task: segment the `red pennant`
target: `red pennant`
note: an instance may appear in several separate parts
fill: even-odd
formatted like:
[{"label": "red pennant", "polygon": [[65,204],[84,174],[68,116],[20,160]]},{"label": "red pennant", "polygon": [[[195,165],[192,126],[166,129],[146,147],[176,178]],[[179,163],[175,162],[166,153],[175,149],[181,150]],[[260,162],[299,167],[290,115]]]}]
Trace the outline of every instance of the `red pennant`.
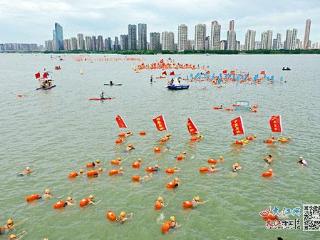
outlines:
[{"label": "red pennant", "polygon": [[121,128],[127,128],[127,126],[124,121],[120,115],[117,115],[115,119],[120,129]]},{"label": "red pennant", "polygon": [[162,131],[167,130],[166,124],[163,116],[161,115],[159,115],[159,116],[153,119],[153,121],[158,131]]},{"label": "red pennant", "polygon": [[232,120],[231,121],[231,126],[233,131],[233,135],[239,135],[244,134],[244,127],[242,122],[242,118],[240,117],[238,117]]},{"label": "red pennant", "polygon": [[196,126],[191,119],[192,118],[188,118],[187,123],[187,127],[190,134],[191,135],[193,135],[198,134],[198,130]]},{"label": "red pennant", "polygon": [[272,132],[282,132],[281,116],[279,115],[275,115],[271,116],[271,117],[269,121],[270,127]]},{"label": "red pennant", "polygon": [[35,78],[38,79],[39,79],[41,75],[40,72],[38,72],[35,74]]}]

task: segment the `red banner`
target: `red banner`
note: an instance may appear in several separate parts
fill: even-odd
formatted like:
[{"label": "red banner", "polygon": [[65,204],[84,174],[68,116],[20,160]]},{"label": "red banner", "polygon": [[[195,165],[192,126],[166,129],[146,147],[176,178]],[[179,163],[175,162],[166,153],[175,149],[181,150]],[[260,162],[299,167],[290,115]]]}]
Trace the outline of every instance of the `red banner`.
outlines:
[{"label": "red banner", "polygon": [[121,128],[127,128],[127,126],[124,121],[120,115],[117,115],[115,119],[120,129]]},{"label": "red banner", "polygon": [[163,71],[162,74],[163,75],[167,76],[167,72],[165,71]]},{"label": "red banner", "polygon": [[192,118],[188,118],[187,123],[187,127],[190,134],[191,135],[193,135],[198,134],[198,130],[196,126],[191,119]]},{"label": "red banner", "polygon": [[159,115],[159,116],[153,119],[153,121],[158,131],[162,131],[167,130],[166,124],[163,116],[161,115]]},{"label": "red banner", "polygon": [[279,115],[275,115],[271,116],[271,117],[269,121],[270,127],[272,132],[282,132],[281,120],[281,116]]},{"label": "red banner", "polygon": [[232,120],[231,121],[231,126],[233,131],[233,135],[239,135],[244,134],[244,127],[242,122],[242,118],[240,117],[238,117]]},{"label": "red banner", "polygon": [[37,79],[40,78],[41,75],[40,72],[37,72],[35,75],[36,80]]},{"label": "red banner", "polygon": [[174,76],[175,74],[173,70],[171,73],[170,71],[170,76]]},{"label": "red banner", "polygon": [[43,74],[43,78],[47,78],[49,74],[48,72],[44,72]]}]

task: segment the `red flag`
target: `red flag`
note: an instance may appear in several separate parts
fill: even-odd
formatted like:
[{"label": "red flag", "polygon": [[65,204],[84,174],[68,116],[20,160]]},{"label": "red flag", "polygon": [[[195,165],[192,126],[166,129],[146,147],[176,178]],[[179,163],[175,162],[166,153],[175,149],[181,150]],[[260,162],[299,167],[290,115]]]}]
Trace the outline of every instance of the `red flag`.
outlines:
[{"label": "red flag", "polygon": [[127,128],[127,126],[124,121],[120,115],[117,115],[115,119],[116,119],[117,125],[118,123],[119,128]]},{"label": "red flag", "polygon": [[270,118],[269,122],[271,129],[272,132],[282,132],[281,120],[281,116],[279,115],[274,115]]},{"label": "red flag", "polygon": [[40,72],[37,72],[35,75],[36,80],[37,79],[40,78],[41,75]]},{"label": "red flag", "polygon": [[153,119],[153,121],[158,131],[162,131],[167,130],[166,124],[163,116],[161,115],[159,115],[159,116]]},{"label": "red flag", "polygon": [[49,74],[47,73],[49,72],[44,72],[43,74],[43,78],[47,78]]},{"label": "red flag", "polygon": [[233,135],[239,135],[244,134],[244,127],[243,125],[241,116],[236,118],[232,120],[231,121],[231,126],[233,131]]},{"label": "red flag", "polygon": [[190,134],[191,135],[193,135],[198,134],[198,130],[196,126],[191,119],[192,118],[188,118],[187,123],[187,127]]},{"label": "red flag", "polygon": [[225,68],[222,72],[223,74],[227,74],[227,70]]},{"label": "red flag", "polygon": [[173,70],[171,73],[170,71],[170,76],[174,76],[175,74]]},{"label": "red flag", "polygon": [[163,74],[161,75],[166,75],[167,77],[167,72],[165,71],[161,73]]}]

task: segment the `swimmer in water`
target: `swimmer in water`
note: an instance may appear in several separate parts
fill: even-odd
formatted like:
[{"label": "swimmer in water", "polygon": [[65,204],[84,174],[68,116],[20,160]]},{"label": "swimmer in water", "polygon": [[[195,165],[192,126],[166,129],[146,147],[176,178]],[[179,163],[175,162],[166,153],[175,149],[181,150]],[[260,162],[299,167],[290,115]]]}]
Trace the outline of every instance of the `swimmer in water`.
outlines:
[{"label": "swimmer in water", "polygon": [[87,204],[91,205],[95,205],[95,199],[94,195],[89,195],[88,199],[89,203]]},{"label": "swimmer in water", "polygon": [[117,220],[118,222],[122,224],[126,222],[128,220],[132,218],[133,214],[134,213],[131,213],[127,214],[126,212],[122,211],[119,216]]},{"label": "swimmer in water", "polygon": [[264,158],[264,161],[270,165],[272,163],[273,159],[272,155],[269,154],[269,155]]},{"label": "swimmer in water", "polygon": [[128,152],[135,149],[136,148],[132,145],[134,144],[129,144],[126,149],[127,153]]},{"label": "swimmer in water", "polygon": [[46,199],[51,199],[53,196],[51,193],[50,189],[45,189],[44,193],[42,197],[43,199],[48,200]]},{"label": "swimmer in water", "polygon": [[10,217],[7,221],[6,225],[4,227],[5,229],[11,231],[9,230],[13,230],[15,226],[14,223],[13,219],[11,218]]},{"label": "swimmer in water", "polygon": [[199,196],[195,196],[192,200],[192,206],[195,207],[202,204],[207,203],[201,199],[200,198]]},{"label": "swimmer in water", "polygon": [[30,167],[26,167],[20,174],[24,175],[28,175],[32,173],[32,171]]},{"label": "swimmer in water", "polygon": [[232,166],[232,170],[233,172],[237,172],[237,171],[241,170],[242,167],[241,167],[239,163],[234,163]]},{"label": "swimmer in water", "polygon": [[69,196],[68,198],[67,196],[66,202],[67,206],[73,206],[75,204],[73,198]]},{"label": "swimmer in water", "polygon": [[302,157],[299,157],[299,159],[297,163],[298,163],[302,166],[305,166],[305,168],[308,164],[306,160]]}]

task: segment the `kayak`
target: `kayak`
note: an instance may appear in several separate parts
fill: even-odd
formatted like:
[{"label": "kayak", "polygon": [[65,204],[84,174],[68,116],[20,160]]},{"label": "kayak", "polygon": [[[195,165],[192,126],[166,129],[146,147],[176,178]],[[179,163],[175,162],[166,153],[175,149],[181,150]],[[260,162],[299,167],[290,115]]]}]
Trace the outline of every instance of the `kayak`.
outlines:
[{"label": "kayak", "polygon": [[124,84],[105,84],[103,85],[110,86],[122,86]]},{"label": "kayak", "polygon": [[166,87],[170,90],[180,90],[189,89],[189,85],[169,85]]},{"label": "kayak", "polygon": [[53,85],[47,88],[45,88],[41,87],[35,89],[37,90],[49,90],[57,86],[55,85]]},{"label": "kayak", "polygon": [[111,100],[115,98],[108,97],[106,98],[89,98],[89,100],[96,101],[100,101]]}]

